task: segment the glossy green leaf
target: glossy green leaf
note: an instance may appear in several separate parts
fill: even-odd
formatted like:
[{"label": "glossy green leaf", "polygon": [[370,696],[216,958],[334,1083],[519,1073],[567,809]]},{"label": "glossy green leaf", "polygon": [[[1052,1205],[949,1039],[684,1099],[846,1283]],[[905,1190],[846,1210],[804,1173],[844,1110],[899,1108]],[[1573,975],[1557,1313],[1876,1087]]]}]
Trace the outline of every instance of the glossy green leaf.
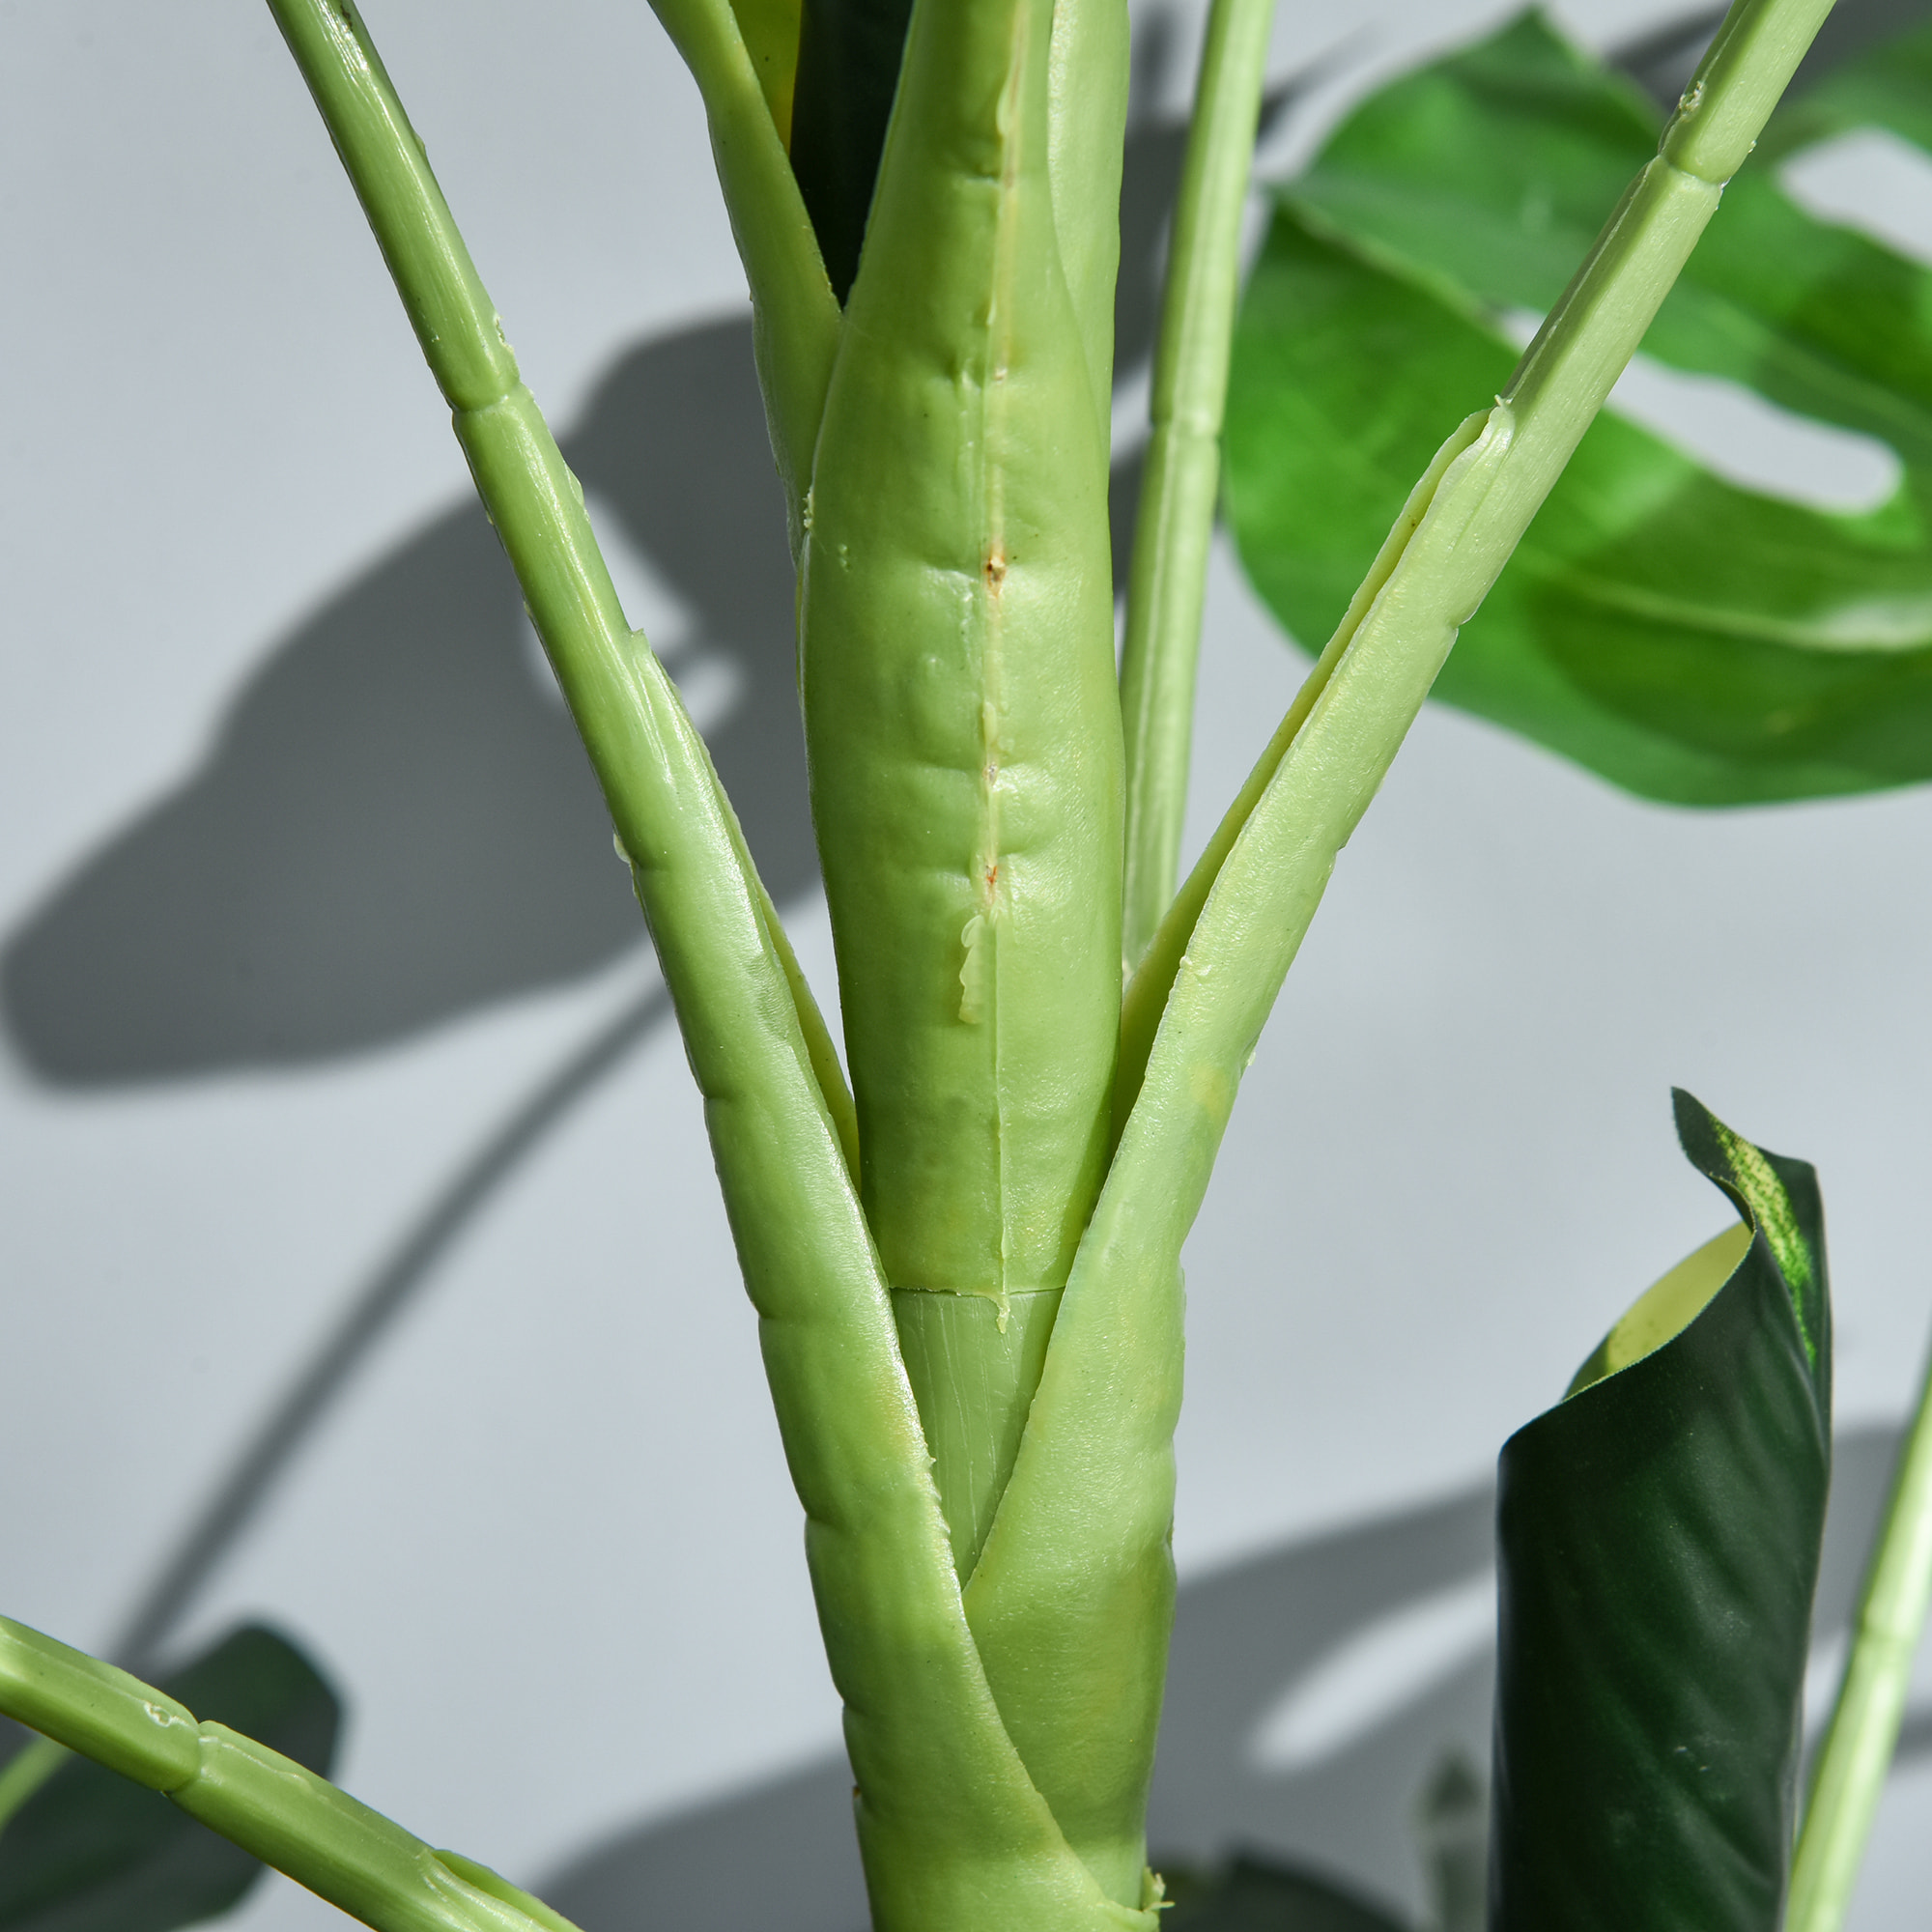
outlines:
[{"label": "glossy green leaf", "polygon": [[1163,1932],[1408,1932],[1401,1921],[1325,1879],[1268,1860],[1243,1855],[1210,1878],[1175,1874],[1173,1909],[1162,1914]]},{"label": "glossy green leaf", "polygon": [[1501,1454],[1499,1514],[1501,1583],[1491,1921],[1493,1932],[1776,1932],[1790,1851],[1803,1686],[1830,1467],[1830,1317],[1820,1199],[1811,1168],[1751,1146],[1682,1093],[1675,1095],[1679,1136],[1689,1159],[1730,1197],[1750,1227],[1749,1245],[1722,1284],[1678,1303],[1676,1333],[1665,1324],[1621,1349],[1671,1279],[1644,1298],[1586,1366],[1577,1392],[1514,1435]]},{"label": "glossy green leaf", "polygon": [[[238,1904],[263,1868],[253,1857],[219,1837],[161,1795],[85,1759],[70,1758],[0,1830],[0,1927],[6,1932],[166,1932],[217,1916]],[[320,1774],[327,1773],[341,1715],[335,1693],[307,1659],[286,1639],[261,1627],[244,1627],[168,1679],[162,1688],[203,1718],[253,1736]]]},{"label": "glossy green leaf", "polygon": [[[1890,501],[1861,515],[1823,512],[1727,484],[1658,437],[1609,413],[1594,426],[1437,682],[1435,696],[1512,728],[1644,795],[1689,804],[1731,804],[1863,791],[1932,776],[1932,276],[1861,238],[1811,219],[1754,163],[1739,177],[1644,341],[1646,355],[1750,386],[1784,409],[1883,440],[1900,457],[1904,477]],[[1329,635],[1429,454],[1462,413],[1503,386],[1517,358],[1499,318],[1550,305],[1658,131],[1650,103],[1530,14],[1479,46],[1394,83],[1345,121],[1306,174],[1283,193],[1240,319],[1229,410],[1227,501],[1243,558],[1258,588],[1290,630],[1313,649]]]}]

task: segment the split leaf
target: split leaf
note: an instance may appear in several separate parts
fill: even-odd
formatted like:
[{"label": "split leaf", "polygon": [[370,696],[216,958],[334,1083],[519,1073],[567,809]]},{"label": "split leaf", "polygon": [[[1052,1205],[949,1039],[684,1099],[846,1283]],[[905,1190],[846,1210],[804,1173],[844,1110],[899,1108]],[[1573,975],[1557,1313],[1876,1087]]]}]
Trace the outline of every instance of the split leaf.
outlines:
[{"label": "split leaf", "polygon": [[[1643,352],[1665,364],[1747,386],[1786,412],[1882,440],[1898,456],[1903,477],[1888,501],[1858,515],[1820,510],[1728,483],[1666,441],[1609,412],[1598,420],[1447,664],[1434,695],[1518,731],[1641,795],[1683,804],[1726,805],[1858,792],[1932,778],[1932,276],[1869,241],[1806,215],[1756,161],[1740,175],[1646,338]],[[1283,624],[1313,649],[1332,632],[1419,469],[1460,415],[1504,386],[1518,356],[1503,323],[1550,307],[1632,173],[1656,147],[1658,118],[1646,99],[1529,14],[1482,44],[1397,81],[1355,110],[1299,180],[1282,191],[1237,333],[1227,420],[1229,514],[1249,574]],[[1782,149],[1867,115],[1916,136],[1932,125],[1932,91],[1917,120],[1905,110],[1932,53],[1908,62],[1895,44],[1834,77],[1826,109],[1794,108],[1773,132]]]}]

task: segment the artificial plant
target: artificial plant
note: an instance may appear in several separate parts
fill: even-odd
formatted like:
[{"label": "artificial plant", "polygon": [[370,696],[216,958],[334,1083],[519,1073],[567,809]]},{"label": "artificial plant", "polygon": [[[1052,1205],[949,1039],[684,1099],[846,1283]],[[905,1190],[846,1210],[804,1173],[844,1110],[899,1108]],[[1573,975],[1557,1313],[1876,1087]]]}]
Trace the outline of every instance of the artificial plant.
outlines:
[{"label": "artificial plant", "polygon": [[[1214,7],[1153,384],[1155,426],[1117,688],[1107,512],[1112,295],[1128,54],[1124,7],[1079,0],[787,8],[774,0],[662,0],[659,11],[697,79],[756,314],[759,371],[798,571],[800,678],[851,1087],[696,733],[649,644],[629,626],[559,454],[358,14],[336,0],[270,0],[387,261],[597,774],[685,1035],[808,1532],[808,1557],[854,1769],[859,1837],[881,1931],[1153,1925],[1163,1888],[1146,1863],[1145,1820],[1171,1600],[1172,1438],[1180,1378],[1180,1255],[1249,1056],[1334,867],[1465,622],[1483,603],[1675,280],[1826,12],[1818,0],[1739,0],[1662,138],[1512,373],[1427,458],[1303,689],[1193,873],[1177,891],[1179,814],[1233,312],[1237,232],[1270,10],[1248,0]],[[434,1853],[282,1757],[118,1672],[13,1626],[0,1645],[0,1708],[156,1792],[377,1926],[557,1924],[555,1915],[469,1861]],[[1725,1923],[1769,1923],[1783,1890],[1796,1692],[1821,1503],[1827,1348],[1822,1254],[1784,1168],[1687,1102],[1686,1145],[1751,1217],[1746,1248],[1556,1416],[1588,1418],[1682,1364],[1685,1348],[1740,1305],[1797,1342],[1816,1460],[1776,1520],[1783,1595],[1756,1730],[1736,1770],[1756,1833]],[[1548,1922],[1515,1871],[1666,1924],[1677,1895],[1632,1857],[1618,1813],[1517,1826],[1499,1837],[1500,1923]],[[1523,1710],[1591,1676],[1605,1653],[1585,1632],[1568,1672],[1529,1676]],[[1505,1767],[1547,1755],[1505,1681]],[[1662,1877],[1695,1886],[1697,1831]],[[1634,1506],[1630,1535],[1667,1545],[1653,1506]]]}]

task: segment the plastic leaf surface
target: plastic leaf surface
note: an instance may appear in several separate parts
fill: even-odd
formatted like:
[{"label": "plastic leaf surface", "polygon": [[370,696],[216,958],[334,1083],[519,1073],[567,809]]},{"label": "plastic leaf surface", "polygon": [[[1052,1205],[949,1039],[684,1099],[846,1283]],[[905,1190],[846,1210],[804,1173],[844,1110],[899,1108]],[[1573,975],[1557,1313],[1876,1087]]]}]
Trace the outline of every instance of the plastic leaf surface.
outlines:
[{"label": "plastic leaf surface", "polygon": [[1830,1467],[1830,1319],[1820,1199],[1811,1168],[1752,1147],[1681,1092],[1675,1097],[1679,1137],[1691,1163],[1727,1193],[1750,1226],[1750,1242],[1731,1274],[1674,1335],[1580,1389],[1514,1435],[1501,1453],[1498,1535],[1501,1583],[1491,1918],[1492,1932],[1774,1932],[1780,1918],[1790,1849],[1804,1675]]},{"label": "plastic leaf surface", "polygon": [[[1643,344],[1658,361],[1749,387],[1784,411],[1880,440],[1898,456],[1903,478],[1889,500],[1858,515],[1820,510],[1727,483],[1667,441],[1608,412],[1598,420],[1450,659],[1434,695],[1514,729],[1641,795],[1686,804],[1735,804],[1864,791],[1932,778],[1932,274],[1798,209],[1761,159],[1741,173]],[[1229,511],[1249,575],[1283,623],[1312,647],[1330,632],[1422,464],[1461,413],[1502,388],[1517,358],[1501,319],[1549,307],[1658,132],[1651,103],[1528,14],[1484,43],[1397,81],[1354,111],[1301,178],[1285,189],[1245,301],[1232,377],[1226,461]],[[1920,137],[1932,124],[1932,92],[1917,119],[1905,110],[1932,57],[1906,60],[1915,41],[1879,49],[1776,121],[1766,145],[1783,150],[1866,118]]]},{"label": "plastic leaf surface", "polygon": [[[161,1795],[82,1758],[67,1761],[0,1831],[0,1927],[6,1932],[167,1932],[218,1916],[238,1905],[263,1868],[256,1859],[210,1831]],[[284,1638],[266,1629],[245,1626],[166,1681],[163,1688],[198,1714],[258,1738],[322,1776],[329,1771],[341,1710],[333,1690],[304,1656]]]}]

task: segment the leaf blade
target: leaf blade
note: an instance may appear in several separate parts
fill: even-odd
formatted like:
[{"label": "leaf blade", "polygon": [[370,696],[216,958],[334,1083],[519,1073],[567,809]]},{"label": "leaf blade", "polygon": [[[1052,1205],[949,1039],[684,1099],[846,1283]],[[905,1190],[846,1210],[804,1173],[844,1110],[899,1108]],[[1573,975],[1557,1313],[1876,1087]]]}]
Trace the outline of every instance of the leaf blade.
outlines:
[{"label": "leaf blade", "polygon": [[1492,1924],[1499,1932],[1544,1926],[1637,1932],[1694,1924],[1718,1932],[1773,1932],[1782,1904],[1790,1844],[1804,1668],[1830,1465],[1830,1322],[1820,1197],[1809,1166],[1757,1150],[1679,1093],[1678,1128],[1687,1156],[1738,1205],[1753,1229],[1749,1247],[1728,1281],[1670,1341],[1547,1411],[1512,1437],[1501,1455],[1498,1527],[1501,1576]]}]

